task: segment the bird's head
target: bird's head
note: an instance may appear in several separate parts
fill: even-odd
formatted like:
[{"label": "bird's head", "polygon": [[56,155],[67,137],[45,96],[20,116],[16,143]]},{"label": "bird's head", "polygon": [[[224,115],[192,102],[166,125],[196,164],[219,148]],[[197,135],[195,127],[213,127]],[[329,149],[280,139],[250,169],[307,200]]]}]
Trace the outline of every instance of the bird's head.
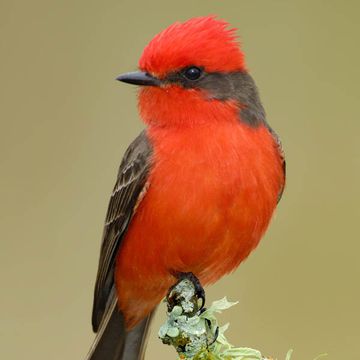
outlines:
[{"label": "bird's head", "polygon": [[[124,82],[140,85],[139,100],[139,107],[142,118],[147,123],[161,126],[186,125],[191,125],[216,121],[233,120],[238,117],[243,110],[249,111],[249,101],[258,99],[256,88],[251,78],[246,72],[243,53],[240,48],[233,28],[229,28],[229,24],[212,16],[193,18],[183,23],[177,22],[155,36],[145,48],[139,62],[140,71],[120,75],[117,79]],[[250,123],[253,121],[247,116],[243,116],[246,122]],[[259,100],[260,112],[263,111]]]}]

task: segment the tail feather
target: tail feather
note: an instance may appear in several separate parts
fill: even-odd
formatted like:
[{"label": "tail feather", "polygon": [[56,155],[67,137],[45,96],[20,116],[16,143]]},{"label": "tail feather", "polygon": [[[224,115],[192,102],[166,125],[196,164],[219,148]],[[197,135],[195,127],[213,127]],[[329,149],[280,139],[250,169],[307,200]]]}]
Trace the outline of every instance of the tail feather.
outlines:
[{"label": "tail feather", "polygon": [[147,335],[152,316],[151,314],[129,332],[126,331],[124,319],[117,305],[117,297],[114,295],[109,303],[104,317],[101,323],[95,339],[85,360],[140,360],[144,358],[145,349],[147,340]]},{"label": "tail feather", "polygon": [[150,325],[154,311],[149,315],[140,323],[126,335],[126,339],[122,356],[122,360],[140,360],[144,359],[145,352]]}]

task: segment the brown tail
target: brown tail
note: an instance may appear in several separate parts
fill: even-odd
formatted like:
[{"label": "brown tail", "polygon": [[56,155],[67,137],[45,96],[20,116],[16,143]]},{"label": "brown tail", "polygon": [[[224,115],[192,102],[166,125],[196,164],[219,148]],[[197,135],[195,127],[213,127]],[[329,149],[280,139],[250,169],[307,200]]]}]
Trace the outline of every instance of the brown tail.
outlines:
[{"label": "brown tail", "polygon": [[117,300],[115,296],[109,305],[108,309],[101,323],[95,339],[85,360],[140,360],[144,358],[147,339],[147,335],[152,316],[151,314],[129,332],[126,331],[123,317],[117,306]]}]

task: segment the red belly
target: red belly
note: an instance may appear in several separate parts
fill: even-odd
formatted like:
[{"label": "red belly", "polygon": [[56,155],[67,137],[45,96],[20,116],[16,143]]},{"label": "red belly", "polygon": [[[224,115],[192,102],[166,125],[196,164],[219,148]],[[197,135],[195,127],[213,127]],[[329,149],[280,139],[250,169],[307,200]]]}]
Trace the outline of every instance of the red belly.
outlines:
[{"label": "red belly", "polygon": [[194,273],[204,285],[215,281],[238,266],[256,246],[267,227],[276,205],[279,192],[284,180],[281,165],[281,161],[273,138],[265,127],[251,128],[239,122],[227,122],[223,124],[216,124],[178,130],[162,129],[149,129],[149,135],[154,147],[154,164],[149,176],[149,188],[144,198],[140,204],[124,238],[118,255],[115,275],[120,307],[124,313],[128,327],[132,327],[152,310],[163,297],[175,280],[171,274],[175,271]]}]

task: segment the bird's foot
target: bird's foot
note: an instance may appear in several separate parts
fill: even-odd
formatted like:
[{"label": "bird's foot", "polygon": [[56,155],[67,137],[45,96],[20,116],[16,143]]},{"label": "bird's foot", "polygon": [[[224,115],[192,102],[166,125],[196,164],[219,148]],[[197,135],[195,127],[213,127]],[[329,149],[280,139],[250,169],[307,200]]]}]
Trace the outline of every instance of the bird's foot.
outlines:
[{"label": "bird's foot", "polygon": [[205,292],[199,280],[193,273],[189,272],[187,273],[180,273],[180,275],[178,283],[182,281],[180,280],[186,279],[190,281],[193,284],[195,292],[195,297],[196,295],[197,299],[201,301],[199,308],[200,312],[201,311],[205,310],[204,305],[205,307]]},{"label": "bird's foot", "polygon": [[[199,280],[193,273],[189,272],[177,272],[173,274],[179,280],[170,288],[166,298],[169,313],[176,305],[182,306],[184,300],[189,300],[193,303],[193,308],[191,312],[195,314],[195,313],[204,311],[205,299],[205,292]],[[184,280],[187,280],[191,284],[189,290],[184,293],[184,287],[186,283]],[[188,299],[184,299],[184,294],[187,294]]]},{"label": "bird's foot", "polygon": [[[210,346],[214,344],[217,339],[219,335],[219,326],[216,326],[215,333],[214,331],[213,335],[211,339],[208,338],[208,344],[206,345]],[[206,319],[207,329],[208,327],[209,332],[211,332],[211,329],[212,325],[210,321],[211,320]]]}]

